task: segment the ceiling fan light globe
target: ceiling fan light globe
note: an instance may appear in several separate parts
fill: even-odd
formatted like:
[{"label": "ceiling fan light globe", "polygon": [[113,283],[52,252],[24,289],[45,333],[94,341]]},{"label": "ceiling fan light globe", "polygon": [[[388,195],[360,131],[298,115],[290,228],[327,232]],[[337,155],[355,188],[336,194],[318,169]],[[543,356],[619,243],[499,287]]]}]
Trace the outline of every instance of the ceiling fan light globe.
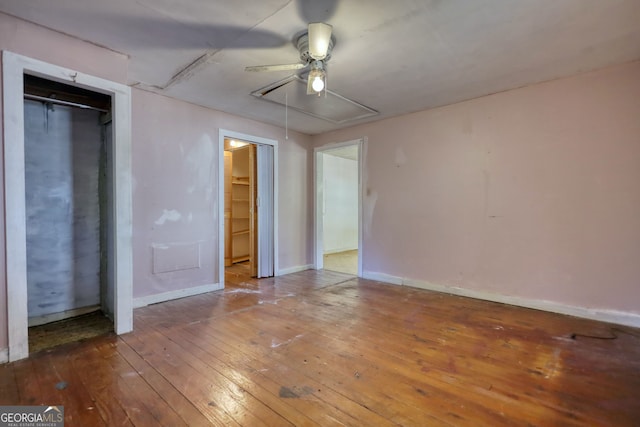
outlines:
[{"label": "ceiling fan light globe", "polygon": [[315,76],[312,82],[312,89],[316,92],[321,92],[324,88],[325,84],[323,78],[320,76]]}]

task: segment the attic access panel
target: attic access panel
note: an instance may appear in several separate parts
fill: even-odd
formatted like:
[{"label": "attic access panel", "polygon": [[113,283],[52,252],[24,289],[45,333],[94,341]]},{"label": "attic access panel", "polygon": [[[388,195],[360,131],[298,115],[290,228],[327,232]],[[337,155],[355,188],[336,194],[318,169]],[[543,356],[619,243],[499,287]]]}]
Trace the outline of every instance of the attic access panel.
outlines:
[{"label": "attic access panel", "polygon": [[308,115],[338,124],[349,122],[376,115],[379,113],[372,109],[329,90],[324,91],[319,95],[307,95],[307,81],[295,75],[286,78],[251,93],[254,97],[285,106],[286,104],[290,108]]}]

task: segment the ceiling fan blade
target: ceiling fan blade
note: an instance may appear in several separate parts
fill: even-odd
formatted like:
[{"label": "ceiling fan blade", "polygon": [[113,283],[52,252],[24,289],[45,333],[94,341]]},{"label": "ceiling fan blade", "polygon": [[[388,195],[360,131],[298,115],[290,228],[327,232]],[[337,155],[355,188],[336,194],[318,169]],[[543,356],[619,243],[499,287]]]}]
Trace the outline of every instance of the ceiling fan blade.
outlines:
[{"label": "ceiling fan blade", "polygon": [[305,68],[309,64],[299,63],[292,64],[269,65],[255,66],[249,66],[245,67],[245,71],[254,72],[263,72],[280,71],[284,71],[297,70]]},{"label": "ceiling fan blade", "polygon": [[298,13],[303,22],[326,22],[330,20],[335,13],[339,2],[339,0],[298,0],[296,1]]},{"label": "ceiling fan blade", "polygon": [[319,23],[310,23],[308,26],[309,50],[309,54],[313,59],[320,60],[324,59],[327,54],[331,40],[332,26],[325,23],[317,22]]}]

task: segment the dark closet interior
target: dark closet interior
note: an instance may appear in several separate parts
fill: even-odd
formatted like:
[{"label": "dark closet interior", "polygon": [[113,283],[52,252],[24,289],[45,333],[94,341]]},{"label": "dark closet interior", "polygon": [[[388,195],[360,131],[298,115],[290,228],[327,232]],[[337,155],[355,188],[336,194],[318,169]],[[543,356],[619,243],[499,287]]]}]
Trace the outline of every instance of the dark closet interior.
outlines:
[{"label": "dark closet interior", "polygon": [[30,352],[71,340],[79,339],[113,329],[113,281],[111,255],[113,247],[110,230],[112,226],[111,145],[111,96],[25,74],[24,84],[26,245],[27,249],[27,276]]}]

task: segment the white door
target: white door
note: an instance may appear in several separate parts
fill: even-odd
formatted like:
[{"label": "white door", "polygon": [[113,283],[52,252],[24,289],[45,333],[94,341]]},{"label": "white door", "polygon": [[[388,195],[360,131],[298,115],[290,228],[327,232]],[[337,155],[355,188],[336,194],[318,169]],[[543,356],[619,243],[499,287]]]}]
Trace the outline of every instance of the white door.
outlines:
[{"label": "white door", "polygon": [[272,146],[269,145],[257,144],[257,174],[258,198],[257,203],[258,217],[258,244],[257,277],[260,278],[274,276],[274,151]]}]

